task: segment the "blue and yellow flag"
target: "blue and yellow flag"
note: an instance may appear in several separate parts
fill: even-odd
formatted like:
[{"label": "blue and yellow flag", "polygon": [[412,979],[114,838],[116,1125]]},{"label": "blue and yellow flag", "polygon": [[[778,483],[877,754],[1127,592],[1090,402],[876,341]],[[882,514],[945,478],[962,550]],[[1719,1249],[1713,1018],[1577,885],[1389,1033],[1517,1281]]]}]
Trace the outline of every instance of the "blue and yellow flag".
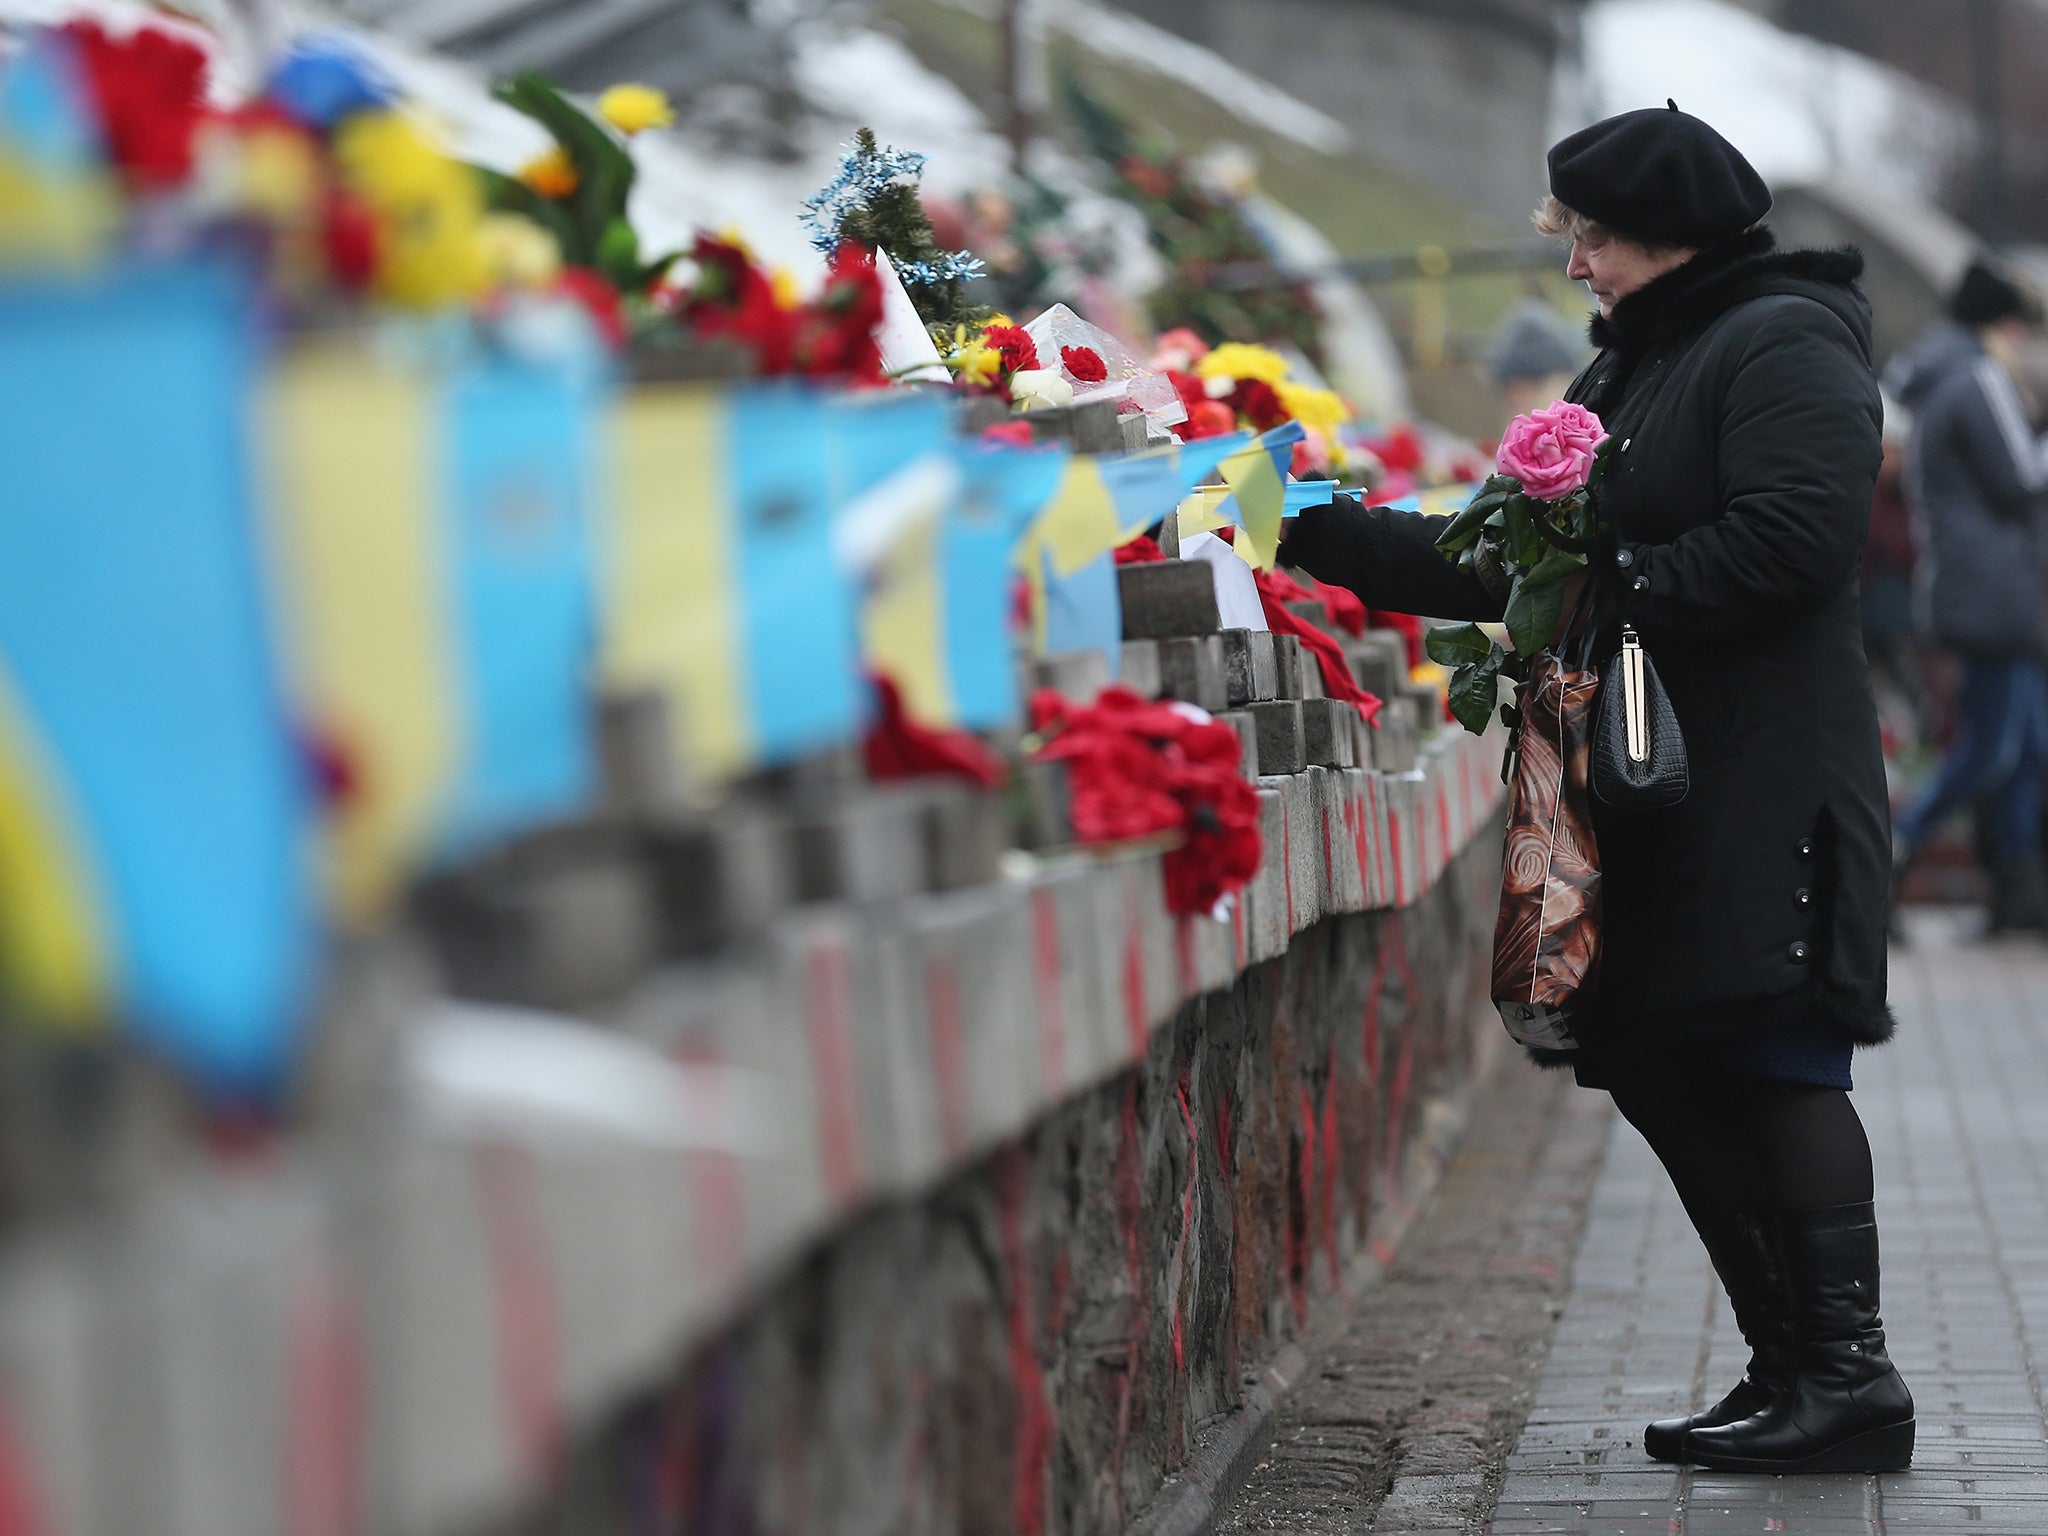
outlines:
[{"label": "blue and yellow flag", "polygon": [[312,783],[277,661],[251,474],[250,412],[257,357],[255,292],[239,269],[198,261],[126,266],[80,281],[14,284],[0,292],[0,448],[8,489],[0,499],[0,913],[0,947],[12,982],[38,1005],[73,1015],[108,1006],[145,1041],[222,1095],[266,1097],[280,1091],[306,1014],[317,956]]}]

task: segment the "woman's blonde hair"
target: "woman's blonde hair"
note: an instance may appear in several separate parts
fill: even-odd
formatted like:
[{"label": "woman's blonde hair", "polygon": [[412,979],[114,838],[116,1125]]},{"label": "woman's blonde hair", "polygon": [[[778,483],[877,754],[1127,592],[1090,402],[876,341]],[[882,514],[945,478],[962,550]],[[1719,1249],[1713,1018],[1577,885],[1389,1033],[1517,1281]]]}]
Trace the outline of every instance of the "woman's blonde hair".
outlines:
[{"label": "woman's blonde hair", "polygon": [[1532,212],[1531,221],[1538,232],[1544,236],[1576,240],[1584,239],[1597,243],[1623,241],[1637,245],[1654,255],[1685,248],[1671,242],[1648,241],[1592,219],[1571,208],[1553,195],[1544,197]]},{"label": "woman's blonde hair", "polygon": [[1581,214],[1553,196],[1545,196],[1531,213],[1531,221],[1538,232],[1547,237],[1559,237],[1574,240],[1587,237],[1603,240],[1620,237],[1619,232]]}]

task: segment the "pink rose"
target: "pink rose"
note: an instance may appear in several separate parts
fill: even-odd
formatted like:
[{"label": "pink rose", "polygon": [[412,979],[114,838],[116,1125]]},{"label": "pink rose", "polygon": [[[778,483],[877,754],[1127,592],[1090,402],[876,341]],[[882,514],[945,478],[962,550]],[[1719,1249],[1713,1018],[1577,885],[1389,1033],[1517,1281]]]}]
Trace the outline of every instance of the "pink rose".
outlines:
[{"label": "pink rose", "polygon": [[1599,448],[1608,435],[1597,416],[1578,404],[1562,402],[1514,418],[1504,434],[1495,460],[1500,471],[1517,479],[1527,496],[1551,503],[1565,499],[1584,488]]}]

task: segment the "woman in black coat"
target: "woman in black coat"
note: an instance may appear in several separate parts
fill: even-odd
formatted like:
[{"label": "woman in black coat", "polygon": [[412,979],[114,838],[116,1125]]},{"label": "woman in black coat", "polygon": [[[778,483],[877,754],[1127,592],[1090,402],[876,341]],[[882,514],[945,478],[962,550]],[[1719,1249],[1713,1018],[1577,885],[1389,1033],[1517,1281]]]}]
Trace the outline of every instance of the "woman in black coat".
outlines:
[{"label": "woman in black coat", "polygon": [[[1601,351],[1567,395],[1599,414],[1615,442],[1596,500],[1610,533],[1590,570],[1609,620],[1600,654],[1612,655],[1621,619],[1635,625],[1665,684],[1690,753],[1691,791],[1678,806],[1633,814],[1593,803],[1606,924],[1596,1005],[1574,1023],[1579,1081],[1606,1089],[1664,1163],[1727,1290],[1753,1355],[1745,1378],[1709,1412],[1648,1427],[1651,1455],[1734,1471],[1880,1470],[1906,1466],[1913,1444],[1913,1403],[1883,1349],[1870,1146],[1849,1097],[1851,1049],[1888,1038],[1885,937],[1890,829],[1878,726],[1861,640],[1856,579],[1881,452],[1879,391],[1870,366],[1870,316],[1855,252],[1779,252],[1760,222],[1771,200],[1757,172],[1709,126],[1672,108],[1610,118],[1555,146],[1540,227],[1572,238],[1569,272],[1601,302],[1591,333]],[[1503,603],[1435,551],[1436,520],[1345,500],[1296,520],[1282,557],[1380,608],[1450,619],[1499,620]]]}]

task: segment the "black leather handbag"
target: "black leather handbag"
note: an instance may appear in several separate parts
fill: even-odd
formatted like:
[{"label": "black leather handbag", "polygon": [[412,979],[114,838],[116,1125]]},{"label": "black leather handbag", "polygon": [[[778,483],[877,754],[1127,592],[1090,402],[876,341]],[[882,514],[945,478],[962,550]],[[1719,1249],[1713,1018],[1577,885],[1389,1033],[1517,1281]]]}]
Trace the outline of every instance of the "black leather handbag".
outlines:
[{"label": "black leather handbag", "polygon": [[1644,810],[1667,807],[1683,800],[1689,789],[1689,764],[1684,740],[1674,711],[1634,627],[1623,625],[1621,648],[1606,669],[1597,706],[1592,742],[1590,779],[1592,791],[1603,803],[1619,809]]}]

